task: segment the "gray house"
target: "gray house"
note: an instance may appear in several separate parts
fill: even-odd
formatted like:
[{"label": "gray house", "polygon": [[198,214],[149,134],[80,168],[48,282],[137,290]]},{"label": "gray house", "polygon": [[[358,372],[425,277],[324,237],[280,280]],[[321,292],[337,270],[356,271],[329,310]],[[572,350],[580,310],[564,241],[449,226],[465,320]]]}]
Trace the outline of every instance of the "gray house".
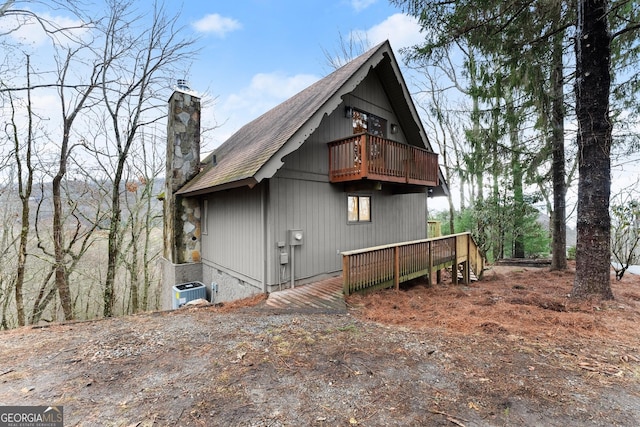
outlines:
[{"label": "gray house", "polygon": [[165,191],[165,257],[163,269],[166,289],[181,282],[202,281],[214,301],[226,301],[300,285],[322,278],[341,274],[342,251],[426,238],[427,232],[427,201],[430,196],[444,195],[448,191],[434,154],[389,43],[384,42],[244,126],[201,163],[199,151],[200,100],[187,90],[176,90],[169,101],[167,180]]}]

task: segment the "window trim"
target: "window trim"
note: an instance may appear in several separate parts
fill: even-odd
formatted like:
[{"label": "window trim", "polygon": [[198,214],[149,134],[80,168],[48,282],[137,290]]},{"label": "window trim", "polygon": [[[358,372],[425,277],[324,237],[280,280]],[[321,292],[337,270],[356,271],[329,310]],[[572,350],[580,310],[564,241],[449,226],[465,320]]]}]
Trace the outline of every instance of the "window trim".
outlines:
[{"label": "window trim", "polygon": [[[372,223],[372,214],[371,210],[372,200],[372,196],[369,194],[347,194],[347,224],[350,225],[361,224],[365,224]],[[353,197],[356,201],[357,205],[357,214],[358,218],[354,220],[350,219],[351,210],[350,207],[351,200]],[[361,200],[368,200],[368,219],[362,219],[361,214]]]}]

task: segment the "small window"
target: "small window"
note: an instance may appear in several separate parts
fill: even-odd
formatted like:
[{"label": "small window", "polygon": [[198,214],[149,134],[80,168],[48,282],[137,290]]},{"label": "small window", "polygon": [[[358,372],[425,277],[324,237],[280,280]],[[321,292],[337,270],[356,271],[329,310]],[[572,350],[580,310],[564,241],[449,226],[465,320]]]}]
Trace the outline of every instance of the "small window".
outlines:
[{"label": "small window", "polygon": [[371,200],[370,196],[348,196],[348,222],[370,222],[371,220],[370,206]]}]

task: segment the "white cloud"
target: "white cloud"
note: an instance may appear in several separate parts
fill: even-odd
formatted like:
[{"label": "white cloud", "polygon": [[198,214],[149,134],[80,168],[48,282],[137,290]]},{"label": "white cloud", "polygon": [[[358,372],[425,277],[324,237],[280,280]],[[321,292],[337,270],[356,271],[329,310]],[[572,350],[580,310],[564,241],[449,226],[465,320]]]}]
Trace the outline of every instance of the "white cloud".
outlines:
[{"label": "white cloud", "polygon": [[300,74],[292,76],[287,76],[281,73],[272,73],[268,74],[260,73],[253,77],[249,88],[253,92],[263,93],[275,99],[279,98],[285,100],[313,83],[319,79],[317,76],[308,74]]},{"label": "white cloud", "polygon": [[308,74],[287,75],[283,73],[276,72],[272,73],[260,73],[253,76],[249,85],[229,95],[215,106],[215,116],[224,124],[215,131],[214,144],[216,146],[223,142],[242,126],[282,102],[319,80],[319,76]]},{"label": "white cloud", "polygon": [[218,14],[209,14],[191,25],[199,32],[208,33],[212,33],[221,38],[225,37],[227,33],[243,28],[240,22],[234,19],[222,16]]},{"label": "white cloud", "polygon": [[351,0],[351,5],[356,12],[359,12],[367,8],[376,2],[378,0]]},{"label": "white cloud", "polygon": [[389,39],[392,47],[396,50],[414,45],[419,43],[425,38],[420,32],[420,26],[416,18],[401,13],[397,13],[388,17],[387,19],[367,30],[357,30],[351,33],[351,37],[357,40],[360,39],[368,40],[373,45],[377,45],[385,40]]}]

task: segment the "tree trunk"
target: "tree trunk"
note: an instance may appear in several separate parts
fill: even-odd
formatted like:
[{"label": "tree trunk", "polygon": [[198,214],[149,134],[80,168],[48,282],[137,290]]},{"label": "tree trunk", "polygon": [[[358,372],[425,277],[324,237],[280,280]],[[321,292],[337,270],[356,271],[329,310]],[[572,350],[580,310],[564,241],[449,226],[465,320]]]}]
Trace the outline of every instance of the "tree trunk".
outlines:
[{"label": "tree trunk", "polygon": [[65,248],[63,208],[62,199],[62,186],[67,170],[67,166],[71,150],[70,142],[72,127],[75,119],[95,87],[94,77],[99,74],[100,65],[94,67],[91,82],[83,91],[75,91],[71,99],[77,102],[70,110],[65,97],[65,82],[78,50],[67,50],[65,59],[61,60],[58,78],[60,84],[58,91],[63,120],[62,137],[59,153],[58,169],[52,181],[53,215],[53,226],[54,264],[54,279],[64,314],[65,320],[71,320],[74,316],[69,282],[66,256],[69,255],[69,248]]},{"label": "tree trunk", "polygon": [[64,119],[63,130],[63,135],[58,166],[58,170],[52,181],[53,211],[53,236],[55,268],[54,279],[64,314],[65,320],[73,320],[73,312],[70,289],[67,277],[64,242],[63,218],[62,195],[62,180],[66,174],[69,151],[69,142],[72,119]]},{"label": "tree trunk", "polygon": [[15,286],[15,295],[18,326],[24,326],[26,321],[23,293],[23,288],[25,281],[26,268],[28,253],[27,251],[28,239],[30,232],[30,201],[33,185],[34,168],[32,162],[33,136],[33,120],[31,90],[30,60],[30,56],[26,54],[27,103],[26,105],[28,126],[27,133],[26,148],[24,154],[24,159],[21,158],[21,146],[15,116],[16,111],[13,102],[13,98],[10,96],[11,108],[11,126],[13,134],[14,146],[14,152],[17,170],[18,191],[21,202],[20,237],[17,264],[17,270]]},{"label": "tree trunk", "polygon": [[499,117],[502,113],[500,103],[502,93],[500,92],[501,82],[496,85],[497,92],[494,94],[495,98],[495,104],[493,108],[491,128],[490,136],[487,141],[490,146],[488,148],[491,158],[491,170],[492,184],[491,197],[487,209],[492,222],[491,233],[491,244],[494,261],[504,258],[504,224],[502,212],[504,208],[501,198],[500,191],[500,186],[501,166],[498,149],[498,145],[500,136],[500,128]]},{"label": "tree trunk", "polygon": [[523,175],[520,157],[520,148],[516,146],[512,148],[512,167],[514,192],[513,199],[513,211],[514,217],[512,217],[514,226],[513,231],[514,244],[513,245],[513,258],[525,258],[524,217],[526,208],[524,203],[523,182]]},{"label": "tree trunk", "polygon": [[[20,239],[18,255],[17,271],[15,289],[15,294],[18,322],[18,326],[25,326],[25,315],[23,295],[23,287],[25,280],[27,257],[28,256],[27,249],[28,238],[30,231],[30,220],[29,222],[30,209],[29,205],[31,189],[24,191],[20,190],[20,195],[22,207],[21,224]],[[32,174],[29,175],[28,181],[32,181]],[[19,178],[20,184],[22,188],[22,178]],[[28,188],[32,187],[30,182],[27,185]]]},{"label": "tree trunk", "polygon": [[151,232],[153,231],[152,222],[153,209],[151,205],[152,191],[154,183],[153,179],[147,181],[145,192],[146,211],[144,229],[144,240],[143,263],[144,274],[143,291],[141,307],[143,311],[149,310],[148,303],[148,298],[149,288],[151,284],[151,274],[150,270],[152,267],[150,260],[151,252]]},{"label": "tree trunk", "polygon": [[513,207],[510,219],[513,225],[513,258],[525,258],[525,241],[524,228],[526,207],[524,201],[523,178],[523,170],[521,162],[521,145],[518,130],[518,119],[515,106],[514,106],[512,89],[507,92],[506,103],[507,120],[509,131],[509,136],[511,148],[511,165],[513,192]]},{"label": "tree trunk", "polygon": [[31,324],[35,324],[39,322],[44,311],[49,303],[52,301],[56,291],[56,286],[52,286],[47,293],[47,286],[51,278],[54,274],[55,270],[55,266],[52,266],[50,270],[43,280],[38,293],[34,302],[29,320]]},{"label": "tree trunk", "polygon": [[[567,269],[566,248],[566,185],[564,131],[564,121],[563,58],[562,58],[564,31],[560,31],[554,36],[552,50],[552,66],[551,73],[552,95],[552,115],[551,119],[552,129],[552,170],[553,194],[552,237],[552,255],[551,270],[563,270]],[[556,25],[560,27],[562,2],[558,2],[555,17]]]},{"label": "tree trunk", "polygon": [[577,221],[576,273],[571,296],[579,298],[595,295],[605,299],[613,299],[610,280],[610,222],[609,205],[611,180],[610,175],[610,154],[612,126],[609,116],[610,74],[610,37],[607,24],[608,1],[604,0],[579,0],[578,5],[578,21],[576,37],[576,113],[579,125],[577,138],[578,144],[579,177]]},{"label": "tree trunk", "polygon": [[118,167],[112,185],[111,207],[112,211],[110,219],[111,222],[108,237],[108,260],[107,271],[103,296],[103,317],[112,317],[114,314],[114,305],[115,301],[114,288],[117,263],[117,258],[120,253],[120,247],[119,230],[121,223],[120,192],[120,186],[122,179],[122,173],[124,160],[120,158],[118,163]]},{"label": "tree trunk", "polygon": [[62,229],[63,225],[62,217],[63,213],[61,195],[61,182],[65,172],[60,171],[55,177],[52,184],[53,202],[54,207],[53,214],[53,232],[55,263],[55,281],[64,314],[65,320],[73,320],[73,314],[70,290],[67,278],[64,254],[64,234]]},{"label": "tree trunk", "polygon": [[136,313],[140,310],[139,295],[139,288],[140,284],[139,275],[139,243],[138,239],[142,238],[141,231],[138,227],[139,216],[139,212],[132,213],[131,224],[131,234],[132,244],[130,248],[131,252],[131,261],[128,265],[130,277],[130,313]]}]

